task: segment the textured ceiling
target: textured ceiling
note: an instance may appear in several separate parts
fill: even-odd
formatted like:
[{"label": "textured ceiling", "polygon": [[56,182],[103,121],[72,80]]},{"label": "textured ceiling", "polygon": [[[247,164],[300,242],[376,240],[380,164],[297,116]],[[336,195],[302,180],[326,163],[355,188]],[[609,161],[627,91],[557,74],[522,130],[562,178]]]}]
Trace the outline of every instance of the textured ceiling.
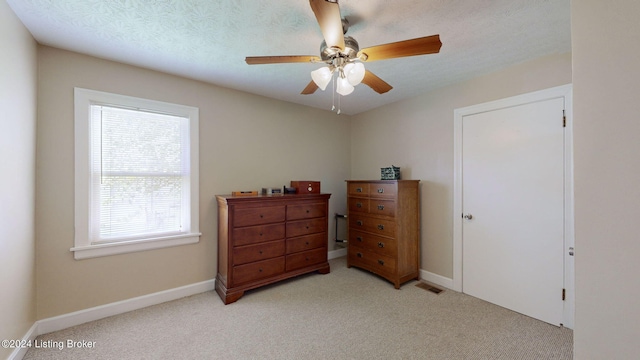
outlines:
[{"label": "textured ceiling", "polygon": [[[245,0],[6,0],[38,42],[42,44],[196,79],[226,87],[327,110],[331,109],[333,94],[329,89],[310,95],[299,95],[310,80],[309,72],[322,65],[301,63],[294,64],[246,65],[244,56],[291,55],[318,55],[322,34],[307,0],[289,0],[267,1]],[[570,0],[339,0],[341,14],[352,23],[347,34],[355,38],[362,48],[439,33],[443,45],[439,54],[417,56],[365,63],[366,67],[394,87],[386,94],[377,94],[362,83],[353,93],[340,99],[342,114],[355,114],[548,54],[570,52]]]}]

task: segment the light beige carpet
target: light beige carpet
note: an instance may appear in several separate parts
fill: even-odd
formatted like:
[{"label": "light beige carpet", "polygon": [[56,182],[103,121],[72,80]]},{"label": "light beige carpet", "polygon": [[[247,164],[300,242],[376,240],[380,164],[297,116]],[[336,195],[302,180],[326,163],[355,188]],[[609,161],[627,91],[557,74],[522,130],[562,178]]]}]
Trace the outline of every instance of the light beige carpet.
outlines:
[{"label": "light beige carpet", "polygon": [[24,359],[510,359],[572,359],[572,330],[553,326],[469,296],[449,290],[436,294],[416,286],[416,281],[404,284],[400,290],[394,289],[392,284],[372,274],[355,268],[347,269],[345,258],[331,260],[331,274],[310,274],[246,293],[238,302],[225,306],[215,292],[209,292],[77,326],[38,337],[41,342],[91,341],[96,343],[94,349],[30,349]]}]

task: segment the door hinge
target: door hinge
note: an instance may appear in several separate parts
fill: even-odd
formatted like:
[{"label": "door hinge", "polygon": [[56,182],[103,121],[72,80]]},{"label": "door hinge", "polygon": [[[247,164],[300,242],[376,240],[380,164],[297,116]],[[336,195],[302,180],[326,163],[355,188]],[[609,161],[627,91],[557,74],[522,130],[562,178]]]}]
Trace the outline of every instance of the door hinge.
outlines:
[{"label": "door hinge", "polygon": [[565,301],[566,297],[566,289],[563,288],[562,291],[562,301]]},{"label": "door hinge", "polygon": [[563,127],[566,127],[566,119],[565,110],[563,110]]}]

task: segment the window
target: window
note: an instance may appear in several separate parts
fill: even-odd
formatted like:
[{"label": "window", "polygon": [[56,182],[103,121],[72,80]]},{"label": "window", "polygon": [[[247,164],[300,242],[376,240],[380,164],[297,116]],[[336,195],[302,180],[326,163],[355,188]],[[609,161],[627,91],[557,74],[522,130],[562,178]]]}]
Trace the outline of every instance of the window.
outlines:
[{"label": "window", "polygon": [[75,92],[75,245],[72,249],[75,259],[81,259],[199,242],[198,185],[198,109],[191,107],[77,88]]}]

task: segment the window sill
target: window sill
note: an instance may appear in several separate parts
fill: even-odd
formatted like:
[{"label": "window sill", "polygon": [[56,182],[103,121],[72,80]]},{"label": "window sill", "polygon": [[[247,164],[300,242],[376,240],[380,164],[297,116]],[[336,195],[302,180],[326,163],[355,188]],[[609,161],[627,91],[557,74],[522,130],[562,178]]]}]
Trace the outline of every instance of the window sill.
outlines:
[{"label": "window sill", "polygon": [[74,247],[70,249],[74,254],[74,258],[77,260],[127,253],[184,245],[198,243],[201,233],[191,233],[182,235],[176,236],[138,240],[114,243],[99,244],[93,245]]}]

